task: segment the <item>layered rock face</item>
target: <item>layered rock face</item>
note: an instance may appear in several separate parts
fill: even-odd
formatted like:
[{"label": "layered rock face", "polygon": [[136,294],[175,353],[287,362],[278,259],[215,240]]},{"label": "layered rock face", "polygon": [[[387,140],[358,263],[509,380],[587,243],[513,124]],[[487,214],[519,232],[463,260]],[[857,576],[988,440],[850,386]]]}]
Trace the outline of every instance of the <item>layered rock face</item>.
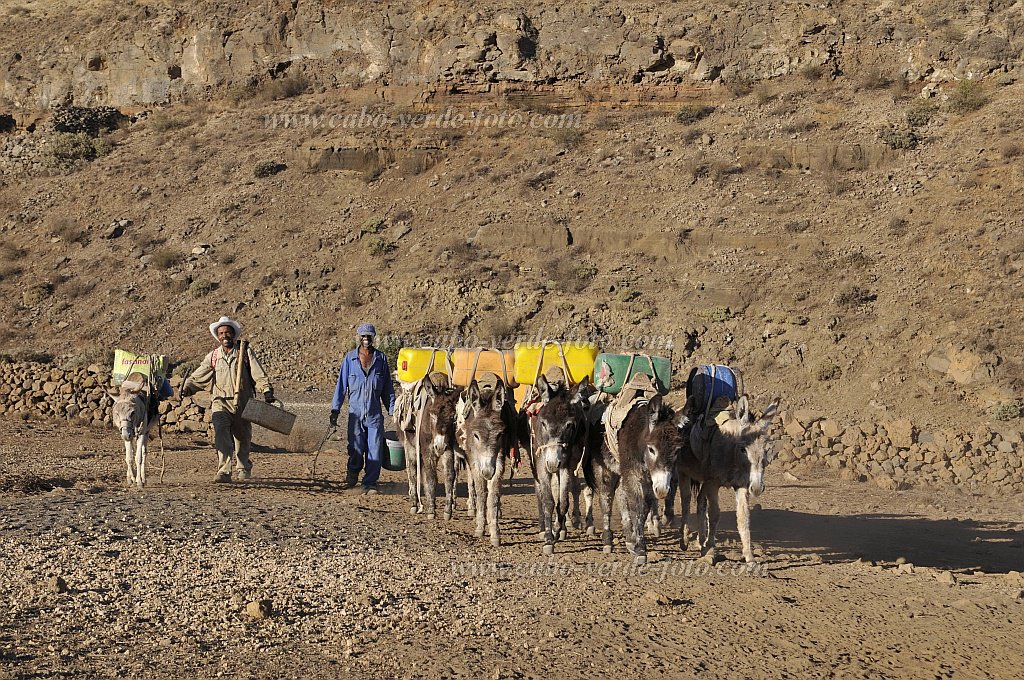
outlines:
[{"label": "layered rock face", "polygon": [[203,2],[177,7],[122,5],[90,9],[41,6],[10,12],[0,39],[0,94],[20,116],[70,100],[81,106],[138,107],[195,97],[258,80],[301,75],[318,87],[372,86],[380,97],[429,97],[431,93],[488,90],[566,84],[594,91],[625,85],[647,97],[702,85],[760,80],[817,68],[836,74],[869,68],[912,81],[975,78],[1014,66],[1021,58],[1024,18],[1012,2],[994,2],[968,8],[946,1],[878,6],[867,3],[771,4],[741,2],[710,8],[704,3],[682,2],[654,7],[636,3],[590,6],[543,3],[465,7],[442,5],[409,8],[405,4],[377,5],[322,0],[318,2]]}]

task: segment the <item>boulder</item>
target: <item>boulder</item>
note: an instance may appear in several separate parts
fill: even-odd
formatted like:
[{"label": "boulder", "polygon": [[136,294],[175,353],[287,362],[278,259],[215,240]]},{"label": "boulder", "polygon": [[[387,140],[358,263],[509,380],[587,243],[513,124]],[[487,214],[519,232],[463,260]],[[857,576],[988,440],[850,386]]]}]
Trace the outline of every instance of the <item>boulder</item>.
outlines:
[{"label": "boulder", "polygon": [[889,439],[893,446],[900,449],[908,449],[914,444],[915,426],[909,419],[902,419],[900,420],[892,421],[885,424],[885,428]]}]

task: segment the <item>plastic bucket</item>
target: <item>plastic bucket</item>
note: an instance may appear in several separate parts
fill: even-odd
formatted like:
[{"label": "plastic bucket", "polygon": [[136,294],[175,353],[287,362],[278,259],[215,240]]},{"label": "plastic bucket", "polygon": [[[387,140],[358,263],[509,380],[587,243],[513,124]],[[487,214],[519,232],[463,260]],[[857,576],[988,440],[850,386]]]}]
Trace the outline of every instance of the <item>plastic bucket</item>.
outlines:
[{"label": "plastic bucket", "polygon": [[401,471],[405,469],[406,463],[404,446],[397,439],[395,433],[387,433],[385,440],[385,451],[384,449],[381,463],[383,468],[390,471]]}]

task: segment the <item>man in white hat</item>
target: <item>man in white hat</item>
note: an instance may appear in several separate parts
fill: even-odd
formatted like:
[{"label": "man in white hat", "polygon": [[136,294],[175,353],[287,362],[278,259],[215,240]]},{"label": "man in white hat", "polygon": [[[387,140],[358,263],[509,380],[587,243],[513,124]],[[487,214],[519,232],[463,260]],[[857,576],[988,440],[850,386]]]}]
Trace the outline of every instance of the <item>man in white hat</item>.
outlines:
[{"label": "man in white hat", "polygon": [[[215,445],[219,458],[219,467],[215,482],[222,483],[231,482],[233,461],[237,460],[240,479],[247,479],[251,477],[252,464],[249,457],[252,437],[252,424],[241,418],[241,413],[256,389],[268,403],[274,400],[273,390],[265,371],[248,345],[245,357],[239,357],[237,339],[241,332],[240,324],[224,315],[209,326],[210,332],[220,345],[216,349],[208,353],[200,365],[186,380],[181,389],[182,396],[188,396],[203,389],[212,392],[212,421],[215,432]],[[236,385],[240,359],[242,363],[240,384]]]},{"label": "man in white hat", "polygon": [[383,403],[389,414],[394,411],[396,396],[386,355],[372,345],[377,331],[372,324],[364,323],[357,327],[357,347],[346,354],[341,365],[332,404],[329,423],[335,427],[344,401],[348,398],[348,419],[347,436],[349,457],[347,467],[346,488],[355,487],[360,470],[365,470],[363,479],[364,493],[376,494],[384,442],[384,419],[381,408]]}]

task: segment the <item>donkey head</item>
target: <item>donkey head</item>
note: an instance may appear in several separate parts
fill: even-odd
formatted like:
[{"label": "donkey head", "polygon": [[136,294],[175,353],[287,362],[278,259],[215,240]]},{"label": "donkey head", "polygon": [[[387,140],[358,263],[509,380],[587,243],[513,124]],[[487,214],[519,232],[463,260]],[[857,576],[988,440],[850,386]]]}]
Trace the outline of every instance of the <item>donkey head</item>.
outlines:
[{"label": "donkey head", "polygon": [[676,460],[685,443],[683,429],[687,423],[685,417],[680,421],[676,419],[673,410],[663,402],[661,395],[656,395],[647,403],[647,427],[641,430],[639,443],[644,455],[646,464],[650,474],[655,495],[660,499],[664,499],[668,493]]},{"label": "donkey head", "polygon": [[744,394],[734,407],[734,421],[740,445],[749,468],[748,479],[748,491],[756,497],[763,493],[765,487],[763,477],[765,468],[774,457],[774,451],[767,434],[778,408],[778,401],[773,401],[759,417],[755,418],[749,407],[747,398]]},{"label": "donkey head", "polygon": [[584,436],[586,393],[589,386],[589,380],[585,379],[571,391],[562,382],[550,383],[541,375],[537,383],[541,401],[541,406],[537,413],[536,422],[537,442],[534,450],[547,474],[555,474],[559,468],[565,467],[573,447],[580,445]]},{"label": "donkey head", "polygon": [[133,392],[122,389],[115,398],[112,409],[112,419],[114,426],[118,428],[124,441],[131,441],[143,433],[148,414],[145,402],[139,392]]},{"label": "donkey head", "polygon": [[476,464],[481,475],[486,479],[491,479],[498,467],[500,459],[509,450],[511,425],[504,411],[507,402],[511,404],[511,398],[504,383],[499,379],[494,389],[483,388],[474,380],[469,386],[466,397],[470,408],[464,426],[466,439],[467,455],[471,464]]}]

